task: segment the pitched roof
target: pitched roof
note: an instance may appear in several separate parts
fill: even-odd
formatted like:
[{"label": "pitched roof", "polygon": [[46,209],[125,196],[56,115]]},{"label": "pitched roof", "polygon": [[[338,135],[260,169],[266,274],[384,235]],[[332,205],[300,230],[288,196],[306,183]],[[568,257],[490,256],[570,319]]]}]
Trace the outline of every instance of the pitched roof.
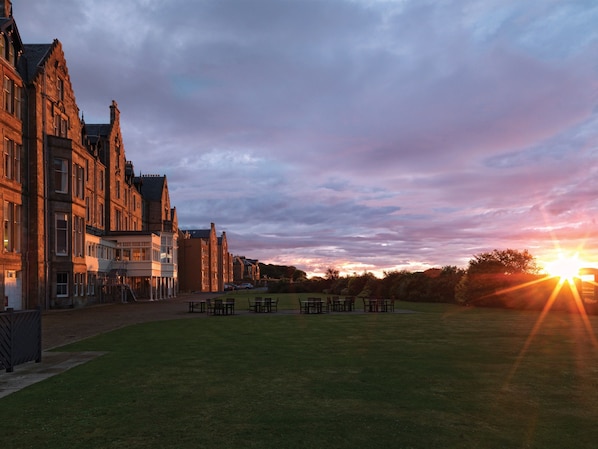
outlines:
[{"label": "pitched roof", "polygon": [[209,239],[210,237],[211,229],[201,229],[197,230],[189,230],[183,231],[189,234],[191,238],[198,238]]},{"label": "pitched roof", "polygon": [[51,51],[58,41],[56,40],[50,44],[24,44],[24,59],[23,57],[20,69],[21,75],[26,82],[31,82],[37,75],[46,58],[50,55]]},{"label": "pitched roof", "polygon": [[110,133],[111,125],[109,124],[89,124],[85,123],[85,130],[88,141],[92,144],[96,144],[102,137],[104,138],[108,137]]},{"label": "pitched roof", "polygon": [[160,201],[162,198],[162,193],[165,186],[166,176],[154,175],[144,175],[140,176],[141,182],[142,180],[140,191],[142,195],[146,200],[153,201]]}]

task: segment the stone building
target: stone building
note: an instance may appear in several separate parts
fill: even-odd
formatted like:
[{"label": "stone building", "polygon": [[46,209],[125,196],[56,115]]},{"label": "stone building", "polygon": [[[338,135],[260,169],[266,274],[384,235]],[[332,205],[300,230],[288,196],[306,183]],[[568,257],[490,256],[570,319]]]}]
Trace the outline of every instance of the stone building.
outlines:
[{"label": "stone building", "polygon": [[[0,121],[3,144],[3,156],[0,180],[0,214],[3,224],[3,245],[0,254],[0,311],[8,307],[19,309],[39,307],[43,309],[82,306],[96,303],[137,299],[162,299],[174,297],[179,290],[179,259],[193,261],[184,271],[185,289],[221,292],[225,283],[232,281],[232,262],[225,233],[218,237],[213,223],[210,230],[179,233],[176,208],[171,205],[166,175],[135,175],[133,162],[126,158],[120,123],[120,111],[115,100],[110,104],[108,123],[86,123],[79,111],[61,43],[57,40],[46,44],[23,44],[14,19],[10,0],[0,0],[0,67],[4,87]],[[179,238],[186,241],[183,257],[179,256]]]},{"label": "stone building", "polygon": [[232,282],[232,256],[228,251],[228,244],[225,231],[219,238],[216,232],[215,224],[211,223],[210,229],[202,229],[181,231],[179,258],[180,276],[180,283],[181,291],[191,291],[212,292],[223,291],[225,283]]},{"label": "stone building", "polygon": [[27,171],[27,212],[25,221],[28,250],[26,255],[27,265],[27,307],[38,305],[49,307],[72,304],[81,293],[80,288],[84,282],[87,270],[84,251],[86,206],[85,201],[86,168],[90,162],[89,155],[83,141],[83,125],[80,119],[61,43],[56,40],[51,44],[37,45],[25,45],[21,68],[26,88],[26,120],[24,126],[24,146]]},{"label": "stone building", "polygon": [[247,282],[248,281],[254,283],[260,280],[261,276],[260,274],[259,261],[254,259],[249,259],[244,256],[235,256],[233,259],[233,277],[235,283]]},{"label": "stone building", "polygon": [[0,67],[3,89],[2,107],[0,109],[0,129],[3,148],[0,182],[0,215],[3,221],[2,234],[3,244],[0,253],[0,311],[5,307],[20,308],[26,294],[23,283],[26,267],[23,263],[23,255],[28,249],[24,236],[25,228],[23,206],[23,197],[26,191],[24,183],[27,179],[28,171],[23,159],[23,130],[24,92],[22,79],[17,69],[17,64],[23,53],[23,47],[17,27],[11,13],[11,3],[3,0],[0,4]]},{"label": "stone building", "polygon": [[0,191],[0,213],[3,223],[3,246],[0,255],[0,309],[75,307],[94,303],[135,298],[161,299],[175,296],[177,289],[177,228],[176,209],[171,206],[165,177],[160,178],[159,196],[155,198],[153,186],[158,179],[135,175],[132,162],[126,159],[120,123],[120,112],[115,101],[110,106],[110,120],[104,124],[86,124],[80,115],[61,43],[57,40],[47,44],[23,45],[14,19],[10,0],[0,0],[0,61],[4,90],[0,119],[4,147]]}]

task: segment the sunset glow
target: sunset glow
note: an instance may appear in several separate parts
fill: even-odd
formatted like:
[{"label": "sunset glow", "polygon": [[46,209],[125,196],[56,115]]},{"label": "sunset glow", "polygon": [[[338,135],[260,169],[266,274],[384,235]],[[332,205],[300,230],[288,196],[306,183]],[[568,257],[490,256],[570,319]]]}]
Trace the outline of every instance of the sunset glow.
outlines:
[{"label": "sunset glow", "polygon": [[577,252],[575,255],[566,257],[561,254],[558,259],[550,263],[546,266],[546,270],[549,275],[555,277],[559,277],[563,280],[572,281],[572,279],[579,276],[579,271],[583,266],[583,261],[580,260]]}]

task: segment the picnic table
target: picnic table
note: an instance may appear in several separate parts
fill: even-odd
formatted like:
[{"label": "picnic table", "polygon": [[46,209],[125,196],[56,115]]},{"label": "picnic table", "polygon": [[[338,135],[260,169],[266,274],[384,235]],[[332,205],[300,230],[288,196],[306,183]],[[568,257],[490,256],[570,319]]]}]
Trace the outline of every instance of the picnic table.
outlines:
[{"label": "picnic table", "polygon": [[204,299],[199,299],[201,300],[196,300],[188,301],[189,314],[195,312],[197,308],[199,313],[205,313],[206,311],[206,300]]},{"label": "picnic table", "polygon": [[220,316],[229,315],[235,315],[235,298],[226,298],[224,299],[218,298],[214,299],[208,299],[206,302],[206,310],[208,315],[222,315]]},{"label": "picnic table", "polygon": [[332,298],[328,297],[327,300],[330,307],[332,311],[339,312],[344,312],[353,311],[355,307],[355,298],[348,296],[344,298],[340,298],[339,296],[333,296]]},{"label": "picnic table", "polygon": [[249,307],[249,311],[257,313],[269,313],[276,312],[278,304],[278,299],[256,297],[253,300],[248,298]]},{"label": "picnic table", "polygon": [[394,312],[394,299],[382,298],[362,298],[364,306],[364,312]]},{"label": "picnic table", "polygon": [[327,313],[329,310],[328,303],[320,298],[308,298],[305,300],[299,300],[300,309],[300,313],[307,314],[318,314]]}]

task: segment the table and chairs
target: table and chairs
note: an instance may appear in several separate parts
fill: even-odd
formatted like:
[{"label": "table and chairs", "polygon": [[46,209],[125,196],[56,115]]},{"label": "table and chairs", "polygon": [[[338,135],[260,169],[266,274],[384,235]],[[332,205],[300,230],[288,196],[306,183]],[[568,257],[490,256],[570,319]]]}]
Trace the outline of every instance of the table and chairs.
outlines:
[{"label": "table and chairs", "polygon": [[305,314],[318,314],[327,313],[330,311],[329,307],[328,302],[321,298],[315,297],[309,297],[306,299],[299,299],[300,313]]},{"label": "table and chairs", "polygon": [[235,300],[234,296],[229,298],[206,299],[206,309],[207,315],[218,315],[222,316],[227,315],[235,315]]},{"label": "table and chairs", "polygon": [[189,313],[197,312],[202,313],[206,313],[206,300],[204,299],[199,299],[201,300],[196,300],[188,301],[188,309]]},{"label": "table and chairs", "polygon": [[[332,312],[352,312],[356,310],[356,298],[352,296],[340,297],[342,296],[329,296],[325,298],[317,297],[298,298],[300,314],[320,314]],[[194,312],[205,313],[209,315],[225,316],[235,314],[235,297],[221,297],[216,298],[188,301],[188,308],[189,312]],[[395,298],[360,297],[363,303],[363,311],[372,313],[381,312],[395,312]],[[252,298],[248,298],[248,311],[255,313],[270,313],[277,312],[279,300],[269,297],[256,297]]]},{"label": "table and chairs", "polygon": [[344,299],[339,296],[333,296],[331,297],[327,297],[327,302],[330,309],[334,312],[350,312],[355,310],[355,298],[351,296],[346,296]]},{"label": "table and chairs", "polygon": [[277,312],[278,308],[278,299],[268,298],[256,297],[252,299],[248,299],[248,311],[256,313],[268,313]]},{"label": "table and chairs", "polygon": [[395,300],[392,298],[369,298],[363,297],[362,300],[363,300],[364,312],[394,312],[394,304]]}]

